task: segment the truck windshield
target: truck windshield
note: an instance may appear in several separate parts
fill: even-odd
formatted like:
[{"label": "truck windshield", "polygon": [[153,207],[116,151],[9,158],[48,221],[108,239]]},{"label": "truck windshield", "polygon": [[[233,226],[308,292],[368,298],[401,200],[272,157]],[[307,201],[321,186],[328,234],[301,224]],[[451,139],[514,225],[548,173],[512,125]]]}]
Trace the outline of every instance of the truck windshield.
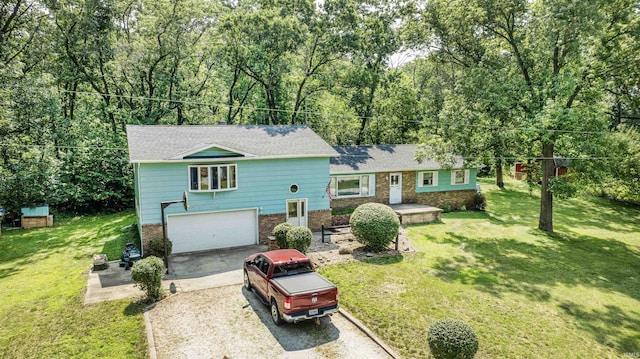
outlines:
[{"label": "truck windshield", "polygon": [[292,263],[282,264],[274,268],[273,277],[278,277],[303,273],[312,272],[313,270],[311,266],[310,262],[301,262],[299,263]]}]

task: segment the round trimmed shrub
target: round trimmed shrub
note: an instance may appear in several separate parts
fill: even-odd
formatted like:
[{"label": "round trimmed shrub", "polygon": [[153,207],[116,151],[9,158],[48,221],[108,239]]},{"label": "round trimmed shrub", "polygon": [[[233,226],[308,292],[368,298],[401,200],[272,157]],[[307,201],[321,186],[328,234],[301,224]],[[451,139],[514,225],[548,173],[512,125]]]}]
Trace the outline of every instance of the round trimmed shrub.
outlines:
[{"label": "round trimmed shrub", "polygon": [[430,327],[428,333],[428,342],[431,353],[436,359],[470,359],[474,357],[479,347],[477,336],[471,327],[464,321],[448,318],[435,321]]},{"label": "round trimmed shrub", "polygon": [[156,302],[162,295],[162,274],[164,270],[164,263],[160,258],[153,256],[148,257],[135,262],[131,270],[132,278],[138,287],[145,292],[146,292],[148,301]]},{"label": "round trimmed shrub", "polygon": [[368,247],[371,251],[379,252],[385,249],[393,240],[397,236],[400,223],[397,215],[391,208],[385,205],[377,203],[366,203],[357,207],[351,216],[350,221],[351,231],[357,240]]},{"label": "round trimmed shrub", "polygon": [[487,202],[485,196],[481,193],[475,193],[474,195],[473,202],[470,208],[476,211],[484,211],[486,208]]},{"label": "round trimmed shrub", "polygon": [[310,247],[312,239],[312,233],[310,229],[306,227],[294,227],[287,232],[286,237],[288,248],[292,248],[297,250],[305,254],[307,250]]},{"label": "round trimmed shrub", "polygon": [[[157,237],[150,240],[146,255],[149,256],[153,256],[161,258],[165,257],[164,256],[164,250],[165,250],[163,238]],[[167,251],[167,256],[172,253],[172,243],[168,238],[166,245]]]},{"label": "round trimmed shrub", "polygon": [[275,238],[280,248],[284,249],[288,248],[287,239],[287,234],[290,230],[294,228],[294,226],[286,221],[275,226],[273,230],[272,229],[272,234]]}]

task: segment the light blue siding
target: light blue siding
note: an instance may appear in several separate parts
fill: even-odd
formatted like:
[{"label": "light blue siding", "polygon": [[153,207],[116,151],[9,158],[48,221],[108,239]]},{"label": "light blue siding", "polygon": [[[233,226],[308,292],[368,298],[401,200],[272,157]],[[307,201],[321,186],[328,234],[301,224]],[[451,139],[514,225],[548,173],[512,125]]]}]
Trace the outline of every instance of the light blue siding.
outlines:
[{"label": "light blue siding", "polygon": [[208,149],[186,156],[186,158],[209,157],[213,157],[234,156],[236,157],[241,156],[237,153],[233,152],[215,147],[211,147],[213,148]]},{"label": "light blue siding", "polygon": [[[141,224],[149,224],[160,223],[161,219],[160,203],[164,201],[180,200],[184,191],[188,192],[190,212],[198,212],[253,208],[259,208],[259,214],[285,213],[287,199],[304,198],[308,199],[308,211],[330,209],[329,199],[325,191],[329,180],[329,158],[309,158],[304,159],[253,160],[237,161],[206,161],[190,163],[177,163],[141,164],[138,172],[140,187],[136,195],[139,197]],[[189,192],[188,173],[188,165],[206,165],[216,163],[237,163],[238,189],[218,192]],[[185,213],[181,204],[175,204],[166,208],[165,214]],[[297,184],[299,189],[297,193],[291,195],[289,188],[291,184]]]},{"label": "light blue siding", "polygon": [[140,194],[139,181],[139,164],[133,164],[134,186],[135,209],[137,216],[136,216],[139,233],[142,233],[141,210],[139,192]]},{"label": "light blue siding", "polygon": [[424,187],[420,187],[420,179],[419,172],[435,172],[433,171],[416,171],[416,193],[438,192],[447,191],[463,190],[476,189],[476,179],[477,169],[469,169],[469,184],[452,185],[451,180],[452,170],[438,170],[438,179],[437,186]]},{"label": "light blue siding", "polygon": [[36,207],[22,207],[21,210],[23,216],[33,217],[40,216],[48,216],[49,214],[49,207],[47,206],[40,206]]}]

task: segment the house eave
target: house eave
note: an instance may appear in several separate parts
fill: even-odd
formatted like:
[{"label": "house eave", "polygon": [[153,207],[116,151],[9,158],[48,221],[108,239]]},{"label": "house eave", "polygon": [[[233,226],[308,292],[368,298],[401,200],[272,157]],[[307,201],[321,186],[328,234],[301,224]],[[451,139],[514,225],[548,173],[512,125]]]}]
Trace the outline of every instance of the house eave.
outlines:
[{"label": "house eave", "polygon": [[173,159],[153,160],[132,160],[129,162],[133,164],[138,163],[142,164],[149,163],[199,163],[204,161],[217,162],[241,161],[260,160],[283,159],[292,159],[315,158],[329,158],[333,156],[329,154],[317,154],[315,155],[308,155],[286,156],[267,156],[245,157],[228,157],[206,158]]},{"label": "house eave", "polygon": [[337,175],[360,174],[380,173],[399,172],[424,172],[446,170],[450,170],[469,169],[474,167],[451,167],[450,169],[442,168],[436,168],[404,169],[395,169],[373,170],[364,170],[342,171],[330,171],[330,175]]}]

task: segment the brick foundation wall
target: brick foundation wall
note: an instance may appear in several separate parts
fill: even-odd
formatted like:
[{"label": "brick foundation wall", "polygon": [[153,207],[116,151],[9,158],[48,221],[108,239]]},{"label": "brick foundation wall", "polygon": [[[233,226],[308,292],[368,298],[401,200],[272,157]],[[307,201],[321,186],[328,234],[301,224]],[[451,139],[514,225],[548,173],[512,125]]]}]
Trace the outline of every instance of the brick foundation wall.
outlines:
[{"label": "brick foundation wall", "polygon": [[416,193],[415,199],[415,203],[433,206],[436,207],[448,206],[454,209],[464,205],[469,209],[472,205],[474,196],[477,190],[460,190],[458,191],[435,192],[427,193]]},{"label": "brick foundation wall", "polygon": [[402,172],[402,203],[417,203],[417,197],[418,193],[416,193],[416,171],[412,171],[408,172]]},{"label": "brick foundation wall", "polygon": [[332,218],[331,209],[326,210],[322,210],[310,211],[308,214],[308,227],[313,231],[320,231],[323,224],[326,226],[330,226],[332,222]]},{"label": "brick foundation wall", "polygon": [[162,225],[160,224],[146,224],[142,225],[142,229],[140,234],[141,242],[143,249],[143,255],[145,255],[144,248],[147,248],[151,239],[154,238],[163,238]]},{"label": "brick foundation wall", "polygon": [[285,213],[279,213],[277,214],[259,215],[258,223],[259,229],[259,240],[260,244],[268,244],[268,238],[271,234],[272,231],[275,226],[286,221]]}]

